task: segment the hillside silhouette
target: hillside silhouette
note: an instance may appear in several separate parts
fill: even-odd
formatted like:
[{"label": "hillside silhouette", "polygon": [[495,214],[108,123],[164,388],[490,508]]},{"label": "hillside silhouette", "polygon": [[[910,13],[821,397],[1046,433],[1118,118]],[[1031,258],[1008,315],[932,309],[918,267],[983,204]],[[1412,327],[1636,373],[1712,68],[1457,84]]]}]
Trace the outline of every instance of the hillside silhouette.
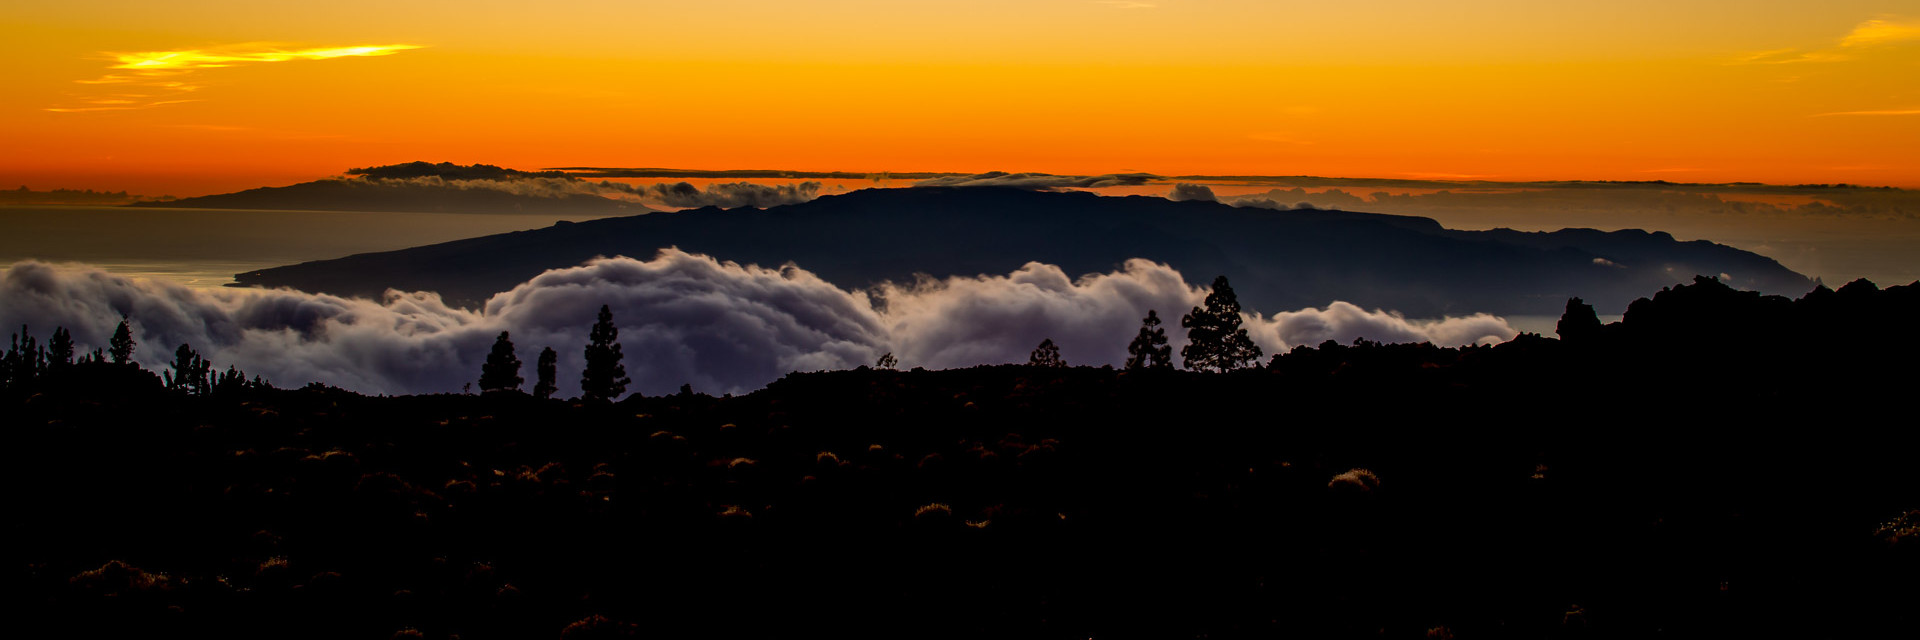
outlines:
[{"label": "hillside silhouette", "polygon": [[1340,211],[1240,209],[1218,203],[995,188],[920,188],[868,189],[773,208],[700,209],[589,221],[381,253],[372,253],[236,274],[238,284],[373,297],[388,289],[437,291],[456,304],[473,306],[548,269],[572,267],[598,255],[645,257],[670,246],[727,260],[771,266],[792,262],[845,288],[864,287],[881,281],[912,282],[919,273],[939,277],[1010,273],[1031,260],[1057,265],[1074,274],[1114,271],[1132,257],[1167,263],[1189,277],[1230,276],[1248,309],[1272,313],[1342,301],[1424,317],[1478,312],[1555,315],[1568,297],[1581,296],[1613,312],[1646,291],[1672,285],[1695,273],[1728,274],[1732,283],[1769,292],[1802,292],[1812,283],[1767,257],[1705,241],[1680,242],[1661,232],[1570,230],[1543,232],[1446,230],[1433,219]]},{"label": "hillside silhouette", "polygon": [[1913,628],[1920,591],[1920,471],[1902,443],[1913,427],[1899,420],[1920,346],[1900,330],[1920,309],[1920,283],[1881,289],[1864,280],[1790,299],[1742,291],[1702,277],[1636,301],[1623,321],[1601,326],[1582,300],[1564,301],[1563,339],[1528,334],[1502,345],[1457,348],[1365,342],[1301,347],[1236,373],[1006,365],[943,371],[870,369],[791,375],[753,394],[715,398],[692,391],[608,402],[544,400],[518,392],[373,398],[316,385],[293,391],[246,385],[190,393],[130,364],[10,356],[0,407],[18,451],[8,584],[24,605],[8,625],[26,637],[419,637],[423,638],[774,637],[827,628],[837,637],[1493,637],[1897,637]]}]

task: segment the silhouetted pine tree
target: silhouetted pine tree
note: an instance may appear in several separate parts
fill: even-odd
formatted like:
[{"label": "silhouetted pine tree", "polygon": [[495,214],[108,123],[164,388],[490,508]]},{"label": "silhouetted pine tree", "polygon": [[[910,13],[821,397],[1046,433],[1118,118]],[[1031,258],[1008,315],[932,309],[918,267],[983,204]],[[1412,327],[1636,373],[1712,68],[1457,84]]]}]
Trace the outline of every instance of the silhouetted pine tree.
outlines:
[{"label": "silhouetted pine tree", "polygon": [[1059,368],[1067,366],[1060,353],[1058,348],[1051,339],[1047,338],[1033,351],[1030,357],[1029,365],[1034,366]]},{"label": "silhouetted pine tree", "polygon": [[48,366],[53,367],[64,367],[72,365],[75,346],[69,331],[62,327],[58,327],[53,333],[48,344]]},{"label": "silhouetted pine tree", "polygon": [[876,362],[876,369],[894,370],[897,366],[897,360],[891,352],[885,352]]},{"label": "silhouetted pine tree", "polygon": [[1171,349],[1155,310],[1150,310],[1144,321],[1139,333],[1128,347],[1129,357],[1124,364],[1126,369],[1172,369]]},{"label": "silhouetted pine tree", "polygon": [[28,326],[23,324],[20,333],[12,335],[9,348],[4,358],[4,372],[0,372],[0,376],[4,376],[8,385],[18,387],[28,384],[46,368],[46,352],[30,334]]},{"label": "silhouetted pine tree", "polygon": [[1182,348],[1183,366],[1196,371],[1228,371],[1248,365],[1261,357],[1261,350],[1252,342],[1245,329],[1241,328],[1240,305],[1225,276],[1218,276],[1212,286],[1212,292],[1204,299],[1205,308],[1195,307],[1182,318],[1182,327],[1188,329],[1189,344]]},{"label": "silhouetted pine tree", "polygon": [[626,377],[623,364],[621,346],[617,341],[618,331],[608,306],[604,305],[599,312],[597,321],[590,331],[590,339],[585,351],[586,364],[581,381],[583,399],[595,399],[610,400],[624,393],[626,385],[632,381]]},{"label": "silhouetted pine tree", "polygon": [[136,343],[131,333],[128,319],[123,317],[109,341],[109,353],[114,363],[122,365],[127,364],[136,348]]},{"label": "silhouetted pine tree", "polygon": [[556,380],[557,358],[557,352],[550,347],[542,349],[537,359],[536,368],[537,381],[532,393],[536,398],[545,399],[552,397],[557,390]]},{"label": "silhouetted pine tree", "polygon": [[218,375],[212,384],[212,391],[224,395],[247,390],[250,386],[244,373],[231,364],[228,370]]},{"label": "silhouetted pine tree", "polygon": [[168,365],[172,371],[162,372],[167,389],[195,395],[206,395],[211,389],[210,373],[211,363],[202,359],[188,344],[184,343],[177,348],[174,361]]},{"label": "silhouetted pine tree", "polygon": [[482,374],[479,381],[479,386],[483,393],[498,390],[517,390],[524,380],[518,373],[522,363],[514,353],[514,347],[509,338],[509,333],[504,331],[498,337],[482,367]]}]

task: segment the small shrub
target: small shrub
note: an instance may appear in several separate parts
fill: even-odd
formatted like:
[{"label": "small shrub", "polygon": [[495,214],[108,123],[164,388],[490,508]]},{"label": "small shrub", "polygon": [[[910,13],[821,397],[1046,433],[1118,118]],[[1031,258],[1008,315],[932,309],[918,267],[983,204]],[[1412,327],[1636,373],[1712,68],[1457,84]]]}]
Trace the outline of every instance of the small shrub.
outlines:
[{"label": "small shrub", "polygon": [[1370,494],[1378,490],[1380,482],[1377,476],[1368,469],[1354,468],[1333,477],[1328,484],[1329,489],[1339,493],[1347,493]]}]

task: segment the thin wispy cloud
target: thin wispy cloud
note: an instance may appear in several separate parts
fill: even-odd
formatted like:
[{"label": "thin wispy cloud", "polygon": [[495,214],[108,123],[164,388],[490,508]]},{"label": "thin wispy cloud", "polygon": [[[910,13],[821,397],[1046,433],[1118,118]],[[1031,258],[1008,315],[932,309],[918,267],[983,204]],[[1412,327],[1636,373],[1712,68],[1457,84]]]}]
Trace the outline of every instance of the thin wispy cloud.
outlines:
[{"label": "thin wispy cloud", "polygon": [[1862,23],[1840,41],[1840,46],[1845,47],[1867,46],[1895,42],[1920,40],[1920,19],[1903,21],[1877,18]]},{"label": "thin wispy cloud", "polygon": [[390,55],[400,51],[422,48],[417,45],[373,45],[289,50],[277,48],[266,48],[255,50],[188,49],[184,50],[111,54],[120,63],[109,67],[114,69],[147,70],[200,69],[230,67],[241,63],[278,62],[301,60],[322,60],[349,57],[370,57]]},{"label": "thin wispy cloud", "polygon": [[1869,49],[1905,42],[1920,41],[1920,20],[1883,17],[1867,20],[1857,25],[1831,47],[1813,50],[1789,48],[1750,52],[1738,56],[1733,60],[1733,64],[1782,64],[1840,62],[1853,60]]},{"label": "thin wispy cloud", "polygon": [[1920,109],[1896,109],[1894,110],[1868,110],[1835,112],[1816,114],[1812,117],[1843,116],[1897,116],[1920,115]]},{"label": "thin wispy cloud", "polygon": [[199,100],[168,100],[138,103],[131,101],[91,101],[87,103],[101,106],[71,107],[48,107],[45,111],[68,113],[135,110],[167,105],[194,102]]},{"label": "thin wispy cloud", "polygon": [[46,107],[47,111],[72,113],[79,112],[131,110],[196,101],[180,99],[179,95],[201,89],[203,85],[194,82],[192,76],[201,70],[224,68],[250,64],[360,57],[378,57],[423,47],[419,45],[404,44],[293,48],[267,43],[251,43],[208,48],[137,52],[103,52],[103,56],[113,62],[107,69],[124,72],[108,73],[97,78],[74,80],[76,84],[131,88],[154,92],[143,94],[120,93],[107,96],[72,96],[74,103]]}]

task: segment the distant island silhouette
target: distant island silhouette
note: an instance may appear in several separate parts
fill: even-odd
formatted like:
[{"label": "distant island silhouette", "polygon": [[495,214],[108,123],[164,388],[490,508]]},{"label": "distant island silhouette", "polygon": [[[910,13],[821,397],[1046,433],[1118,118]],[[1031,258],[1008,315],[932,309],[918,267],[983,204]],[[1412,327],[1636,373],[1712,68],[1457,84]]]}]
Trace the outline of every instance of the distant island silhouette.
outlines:
[{"label": "distant island silhouette", "polygon": [[771,266],[792,262],[843,287],[862,287],[882,281],[911,282],[920,274],[938,277],[1007,273],[1033,260],[1057,265],[1074,274],[1113,271],[1131,257],[1164,262],[1194,279],[1230,276],[1248,308],[1269,313],[1323,305],[1336,300],[1423,317],[1481,312],[1535,315],[1556,315],[1566,298],[1580,296],[1612,314],[1645,291],[1675,284],[1696,273],[1725,274],[1730,284],[1772,293],[1804,292],[1812,282],[1765,256],[1705,241],[1682,242],[1663,232],[1572,229],[1550,232],[1448,230],[1430,218],[1324,210],[1270,211],[1208,202],[995,188],[920,187],[903,189],[869,189],[771,208],[698,209],[587,221],[381,253],[370,253],[236,274],[239,286],[291,287],[311,292],[376,297],[387,289],[436,291],[455,304],[473,306],[548,269],[569,267],[602,255],[648,256],[669,246],[733,261]]},{"label": "distant island silhouette", "polygon": [[[488,188],[464,188],[443,182],[411,182],[395,179],[333,178],[280,187],[265,187],[224,194],[130,203],[131,207],[286,210],[506,214],[609,215],[642,213],[653,210],[638,203],[612,199],[590,194],[564,194],[542,195],[512,192]],[[523,171],[497,174],[518,178]]]}]

